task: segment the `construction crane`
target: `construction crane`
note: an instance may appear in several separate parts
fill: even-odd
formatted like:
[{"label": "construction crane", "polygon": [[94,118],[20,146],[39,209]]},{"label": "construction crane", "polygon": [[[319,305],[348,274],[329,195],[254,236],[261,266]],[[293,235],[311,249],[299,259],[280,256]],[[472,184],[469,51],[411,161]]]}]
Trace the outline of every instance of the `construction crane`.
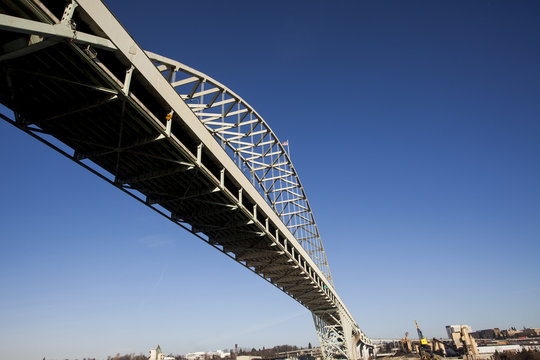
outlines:
[{"label": "construction crane", "polygon": [[[427,339],[423,336],[422,332],[419,327],[416,320],[415,319],[415,323],[418,335],[420,342],[419,348],[420,358],[423,360],[432,358],[431,351],[428,350],[428,343]],[[427,353],[424,352],[424,347],[426,347],[426,349]]]}]

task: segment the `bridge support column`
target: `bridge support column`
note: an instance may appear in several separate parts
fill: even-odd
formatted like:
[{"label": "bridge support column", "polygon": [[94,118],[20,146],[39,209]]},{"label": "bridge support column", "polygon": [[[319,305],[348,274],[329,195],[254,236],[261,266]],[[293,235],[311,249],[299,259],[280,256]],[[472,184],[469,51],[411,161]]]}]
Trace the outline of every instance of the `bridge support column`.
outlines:
[{"label": "bridge support column", "polygon": [[338,359],[358,360],[363,359],[367,360],[372,353],[371,346],[365,342],[369,341],[355,323],[351,322],[344,310],[333,309],[318,311],[312,313],[316,329],[319,339],[324,360]]},{"label": "bridge support column", "polygon": [[342,359],[356,360],[360,359],[360,353],[357,345],[359,341],[358,335],[354,335],[353,324],[350,323],[343,312],[336,309],[329,309],[331,310],[313,312],[313,318],[321,346],[323,360]]},{"label": "bridge support column", "polygon": [[370,346],[361,342],[359,342],[357,347],[359,352],[359,359],[367,360],[371,357],[375,357],[375,348],[372,346]]},{"label": "bridge support column", "polygon": [[360,343],[358,347],[359,351],[359,358],[365,360],[369,359],[370,357],[374,355],[372,347],[365,345],[367,344]]}]

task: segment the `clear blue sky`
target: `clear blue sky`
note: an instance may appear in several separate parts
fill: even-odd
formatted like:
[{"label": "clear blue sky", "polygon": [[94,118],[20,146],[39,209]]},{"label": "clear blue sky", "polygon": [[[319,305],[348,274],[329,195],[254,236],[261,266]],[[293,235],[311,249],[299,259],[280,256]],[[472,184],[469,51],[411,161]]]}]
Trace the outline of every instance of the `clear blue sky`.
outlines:
[{"label": "clear blue sky", "polygon": [[[241,95],[266,119],[281,140],[289,139],[292,158],[306,190],[319,225],[336,288],[361,327],[370,337],[402,337],[405,331],[413,332],[416,318],[426,336],[443,336],[446,324],[466,323],[474,328],[540,326],[540,3],[533,1],[478,1],[398,1],[148,2],[107,1],[113,12],[143,48],[175,59],[212,76]],[[0,190],[0,348],[4,357],[13,359],[105,357],[117,353],[144,352],[159,343],[167,354],[232,348],[236,342],[243,347],[318,343],[309,312],[287,296],[199,240],[5,122],[0,122]]]}]

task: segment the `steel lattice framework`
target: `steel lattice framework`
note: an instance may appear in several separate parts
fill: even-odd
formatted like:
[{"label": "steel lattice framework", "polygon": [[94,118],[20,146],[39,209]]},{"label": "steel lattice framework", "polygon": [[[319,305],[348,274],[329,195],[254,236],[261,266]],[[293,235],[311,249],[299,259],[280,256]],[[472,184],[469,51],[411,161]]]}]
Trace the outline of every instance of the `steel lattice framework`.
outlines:
[{"label": "steel lattice framework", "polygon": [[261,116],[244,100],[227,87],[204,74],[181,63],[147,51],[150,58],[173,86],[199,119],[224,147],[230,156],[237,160],[239,166],[266,199],[284,223],[332,284],[331,275],[322,243],[310,205],[297,173],[284,146]]},{"label": "steel lattice framework", "polygon": [[311,311],[325,359],[341,358],[356,359],[367,354],[363,349],[373,349],[373,344],[360,329],[335,290],[315,220],[297,173],[284,146],[261,116],[244,100],[225,86],[202,73],[176,61],[142,50],[100,0],[76,0],[66,6],[64,0],[5,0],[0,6],[0,102],[13,111],[15,118],[0,114],[3,119],[36,138],[187,230],[292,297]]}]

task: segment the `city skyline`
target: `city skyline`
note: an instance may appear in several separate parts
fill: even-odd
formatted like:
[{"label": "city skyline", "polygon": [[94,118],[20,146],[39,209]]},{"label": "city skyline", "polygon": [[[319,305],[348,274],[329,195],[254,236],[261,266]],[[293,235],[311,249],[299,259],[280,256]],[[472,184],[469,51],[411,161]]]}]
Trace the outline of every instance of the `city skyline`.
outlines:
[{"label": "city skyline", "polygon": [[[139,3],[107,1],[109,8],[143,48],[179,61],[214,77],[250,103],[288,146],[318,223],[337,291],[366,335],[375,338],[396,338],[413,333],[416,319],[427,337],[444,337],[446,324],[468,324],[474,329],[540,327],[540,265],[538,261],[540,220],[540,111],[539,28],[540,5],[534,2],[417,3],[387,2],[249,2],[181,4],[167,0],[158,8]],[[167,352],[182,353],[232,348],[234,344],[249,347],[318,344],[310,313],[295,301],[191,235],[4,121],[0,125],[3,202],[1,209],[0,286],[5,289],[0,296],[0,347],[22,359],[102,357],[119,353],[144,353],[159,343]]]}]

